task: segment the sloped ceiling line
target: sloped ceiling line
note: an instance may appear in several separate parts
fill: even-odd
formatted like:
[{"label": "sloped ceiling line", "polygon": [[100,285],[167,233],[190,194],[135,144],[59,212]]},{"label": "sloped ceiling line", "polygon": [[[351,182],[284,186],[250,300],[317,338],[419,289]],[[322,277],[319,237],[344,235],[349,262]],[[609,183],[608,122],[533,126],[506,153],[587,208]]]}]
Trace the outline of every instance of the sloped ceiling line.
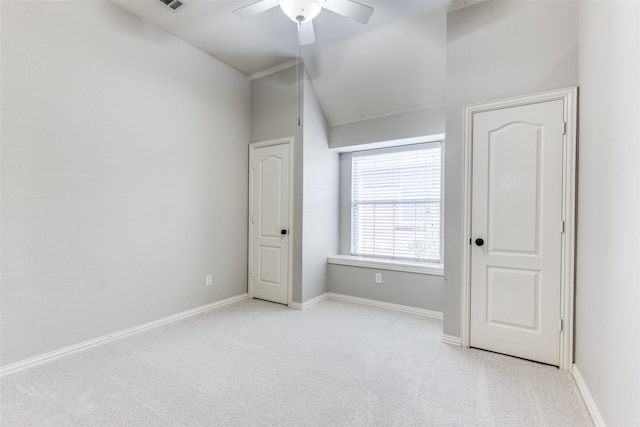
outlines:
[{"label": "sloped ceiling line", "polygon": [[[368,24],[364,25],[326,10],[314,19],[317,43],[303,47],[301,53],[329,125],[347,123],[442,105],[444,100],[446,34],[446,14],[450,0],[409,1],[405,0],[360,0],[365,4],[372,6],[375,10]],[[114,4],[159,27],[236,69],[250,78],[266,75],[269,71],[295,64],[297,49],[296,25],[277,7],[252,18],[241,20],[231,11],[255,0],[231,1],[213,1],[191,0],[177,14],[155,0],[111,0]]]}]

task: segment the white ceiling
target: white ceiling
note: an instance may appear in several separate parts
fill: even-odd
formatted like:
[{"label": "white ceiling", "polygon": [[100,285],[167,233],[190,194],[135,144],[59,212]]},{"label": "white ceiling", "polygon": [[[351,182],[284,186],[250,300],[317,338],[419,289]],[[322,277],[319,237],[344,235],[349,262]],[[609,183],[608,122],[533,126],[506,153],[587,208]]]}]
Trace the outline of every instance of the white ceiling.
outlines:
[{"label": "white ceiling", "polygon": [[[369,23],[364,25],[324,9],[314,20],[316,43],[301,47],[300,55],[304,60],[329,124],[333,125],[421,109],[444,104],[445,55],[446,41],[446,11],[450,0],[358,0],[375,8]],[[297,53],[297,26],[277,7],[245,20],[236,17],[232,11],[256,0],[185,0],[187,5],[175,13],[156,0],[111,0],[114,4],[162,28],[188,43],[226,63],[248,76],[256,75],[295,60]]]}]

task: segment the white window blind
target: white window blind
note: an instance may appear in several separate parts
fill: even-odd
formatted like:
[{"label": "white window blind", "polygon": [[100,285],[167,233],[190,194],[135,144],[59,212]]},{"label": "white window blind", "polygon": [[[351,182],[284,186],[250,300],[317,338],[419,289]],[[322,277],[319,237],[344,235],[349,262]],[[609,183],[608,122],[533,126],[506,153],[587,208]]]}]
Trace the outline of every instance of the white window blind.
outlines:
[{"label": "white window blind", "polygon": [[389,150],[365,151],[354,153],[352,159],[352,228],[351,251],[352,255],[418,261],[440,262],[441,220],[441,147],[439,142]]}]

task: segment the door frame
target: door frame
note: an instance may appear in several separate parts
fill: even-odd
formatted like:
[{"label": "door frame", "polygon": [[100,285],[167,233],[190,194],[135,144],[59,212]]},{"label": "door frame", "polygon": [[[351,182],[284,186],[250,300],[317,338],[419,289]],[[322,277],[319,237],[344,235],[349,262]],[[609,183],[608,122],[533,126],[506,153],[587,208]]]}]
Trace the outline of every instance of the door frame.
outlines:
[{"label": "door frame", "polygon": [[294,213],[294,187],[293,183],[294,171],[294,137],[288,137],[249,143],[249,161],[248,165],[249,173],[248,191],[249,195],[248,208],[248,266],[247,274],[248,284],[248,297],[253,299],[253,282],[252,278],[253,262],[253,246],[254,242],[253,235],[253,196],[254,191],[253,186],[255,149],[271,146],[282,145],[288,145],[289,149],[289,174],[288,179],[289,183],[288,188],[289,201],[288,218],[288,233],[289,243],[288,247],[287,286],[287,305],[291,307],[292,301],[293,256],[293,243],[294,229],[293,225]]},{"label": "door frame", "polygon": [[573,361],[574,337],[575,238],[576,186],[576,160],[577,86],[568,88],[466,106],[464,112],[464,161],[463,216],[461,318],[461,346],[470,348],[471,276],[471,247],[469,242],[471,238],[472,156],[473,119],[475,114],[495,110],[557,100],[562,100],[564,104],[565,131],[563,140],[562,183],[562,219],[564,223],[564,232],[561,238],[561,281],[560,285],[561,297],[561,312],[559,369],[570,371]]}]

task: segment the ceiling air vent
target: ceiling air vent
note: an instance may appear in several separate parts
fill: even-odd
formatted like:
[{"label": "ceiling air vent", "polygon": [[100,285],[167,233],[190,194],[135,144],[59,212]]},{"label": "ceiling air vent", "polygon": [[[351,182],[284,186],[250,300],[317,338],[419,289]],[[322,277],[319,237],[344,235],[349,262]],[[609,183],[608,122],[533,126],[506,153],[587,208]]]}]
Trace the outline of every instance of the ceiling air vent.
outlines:
[{"label": "ceiling air vent", "polygon": [[183,1],[179,0],[158,0],[158,1],[174,11],[176,11],[184,7],[187,4]]}]

